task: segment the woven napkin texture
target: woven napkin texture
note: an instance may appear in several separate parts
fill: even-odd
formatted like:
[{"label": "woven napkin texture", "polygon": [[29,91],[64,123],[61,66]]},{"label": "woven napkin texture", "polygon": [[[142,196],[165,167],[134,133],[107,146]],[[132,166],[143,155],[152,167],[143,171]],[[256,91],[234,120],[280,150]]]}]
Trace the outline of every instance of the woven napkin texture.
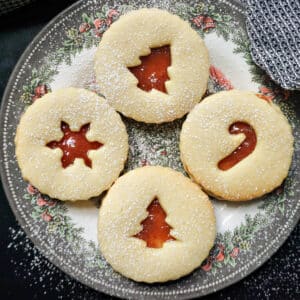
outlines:
[{"label": "woven napkin texture", "polygon": [[246,25],[251,44],[251,52],[254,62],[267,72],[275,82],[285,89],[300,89],[300,0],[244,0],[243,3],[247,5],[247,18]]}]

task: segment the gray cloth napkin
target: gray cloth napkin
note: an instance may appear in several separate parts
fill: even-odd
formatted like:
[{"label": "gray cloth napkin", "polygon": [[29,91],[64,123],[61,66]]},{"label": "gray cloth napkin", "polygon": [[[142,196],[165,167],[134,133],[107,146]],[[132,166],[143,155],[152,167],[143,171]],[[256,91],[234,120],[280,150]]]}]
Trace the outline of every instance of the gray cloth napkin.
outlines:
[{"label": "gray cloth napkin", "polygon": [[268,73],[272,79],[285,89],[300,89],[300,0],[245,0],[243,2],[247,8],[247,20],[246,24],[249,37],[251,44],[251,52],[254,62]]}]

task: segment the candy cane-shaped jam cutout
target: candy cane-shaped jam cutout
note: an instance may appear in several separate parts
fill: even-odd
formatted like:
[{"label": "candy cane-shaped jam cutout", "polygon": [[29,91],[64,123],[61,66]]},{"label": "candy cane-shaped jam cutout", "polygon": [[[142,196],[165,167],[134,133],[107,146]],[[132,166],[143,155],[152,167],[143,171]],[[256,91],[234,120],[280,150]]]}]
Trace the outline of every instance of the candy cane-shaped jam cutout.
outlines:
[{"label": "candy cane-shaped jam cutout", "polygon": [[257,141],[256,134],[254,130],[249,124],[242,122],[234,122],[229,128],[229,129],[230,134],[238,134],[243,133],[245,136],[245,138],[241,144],[230,154],[221,160],[218,164],[219,169],[225,171],[233,167],[234,166],[253,152],[256,146]]}]

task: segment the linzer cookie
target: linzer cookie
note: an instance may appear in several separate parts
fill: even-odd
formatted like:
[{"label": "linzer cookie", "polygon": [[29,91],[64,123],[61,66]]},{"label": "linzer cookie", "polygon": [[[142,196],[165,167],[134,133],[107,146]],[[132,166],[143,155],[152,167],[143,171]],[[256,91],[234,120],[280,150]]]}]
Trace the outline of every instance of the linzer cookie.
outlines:
[{"label": "linzer cookie", "polygon": [[125,127],[119,115],[108,105],[104,99],[84,89],[66,88],[47,94],[30,106],[23,115],[18,126],[15,141],[17,158],[23,177],[40,190],[40,192],[61,200],[85,200],[98,195],[110,187],[113,182],[117,179],[127,158],[128,146],[128,139]]},{"label": "linzer cookie", "polygon": [[210,194],[221,199],[236,201],[249,200],[263,195],[278,187],[287,176],[293,153],[293,139],[291,127],[278,106],[264,99],[252,92],[232,90],[215,94],[206,98],[191,111],[183,125],[180,140],[181,159],[187,172],[198,183]]},{"label": "linzer cookie", "polygon": [[206,90],[209,73],[209,63],[208,52],[203,41],[187,22],[174,15],[162,10],[153,8],[133,11],[123,16],[105,32],[98,48],[95,59],[95,69],[97,80],[104,95],[112,106],[123,114],[138,121],[149,123],[159,123],[171,121],[181,117],[192,109],[201,99]]},{"label": "linzer cookie", "polygon": [[151,166],[133,170],[119,178],[111,188],[103,201],[99,211],[98,236],[101,252],[114,269],[125,276],[137,281],[148,282],[162,282],[176,279],[189,273],[199,266],[203,260],[207,257],[214,242],[216,231],[215,219],[212,205],[207,196],[196,184],[182,174],[171,169],[157,166]]}]

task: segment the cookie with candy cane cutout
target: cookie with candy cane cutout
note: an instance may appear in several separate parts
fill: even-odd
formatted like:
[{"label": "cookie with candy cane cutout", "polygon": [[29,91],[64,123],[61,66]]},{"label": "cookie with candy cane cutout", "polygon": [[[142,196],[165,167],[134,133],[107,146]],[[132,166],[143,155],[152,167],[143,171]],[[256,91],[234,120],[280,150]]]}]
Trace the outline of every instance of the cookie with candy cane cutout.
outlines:
[{"label": "cookie with candy cane cutout", "polygon": [[182,174],[169,168],[157,166],[148,166],[131,171],[119,178],[111,188],[103,201],[99,211],[98,236],[101,252],[114,269],[125,276],[137,281],[148,282],[162,282],[179,278],[191,272],[198,267],[207,256],[214,243],[216,228],[213,208],[206,194],[194,183]]},{"label": "cookie with candy cane cutout", "polygon": [[233,90],[218,93],[206,98],[191,111],[183,125],[180,137],[180,145],[181,159],[187,172],[198,183],[210,194],[221,199],[235,201],[250,200],[270,192],[280,185],[287,176],[293,155],[293,137],[291,127],[278,106],[264,99],[253,92]]},{"label": "cookie with candy cane cutout", "polygon": [[95,67],[96,77],[102,93],[113,107],[126,116],[147,123],[157,123],[168,122],[181,117],[192,109],[201,99],[206,90],[209,73],[209,61],[208,52],[203,41],[196,31],[185,21],[166,11],[153,8],[149,9],[145,8],[133,11],[121,17],[105,32],[98,48],[95,59]]},{"label": "cookie with candy cane cutout", "polygon": [[16,148],[16,155],[23,177],[42,192],[54,198],[62,200],[86,200],[92,197],[97,196],[110,187],[113,182],[117,179],[127,158],[128,146],[128,139],[125,126],[120,117],[107,103],[104,99],[87,90],[74,88],[65,88],[45,95],[30,106],[23,115],[18,126],[15,140]]}]

